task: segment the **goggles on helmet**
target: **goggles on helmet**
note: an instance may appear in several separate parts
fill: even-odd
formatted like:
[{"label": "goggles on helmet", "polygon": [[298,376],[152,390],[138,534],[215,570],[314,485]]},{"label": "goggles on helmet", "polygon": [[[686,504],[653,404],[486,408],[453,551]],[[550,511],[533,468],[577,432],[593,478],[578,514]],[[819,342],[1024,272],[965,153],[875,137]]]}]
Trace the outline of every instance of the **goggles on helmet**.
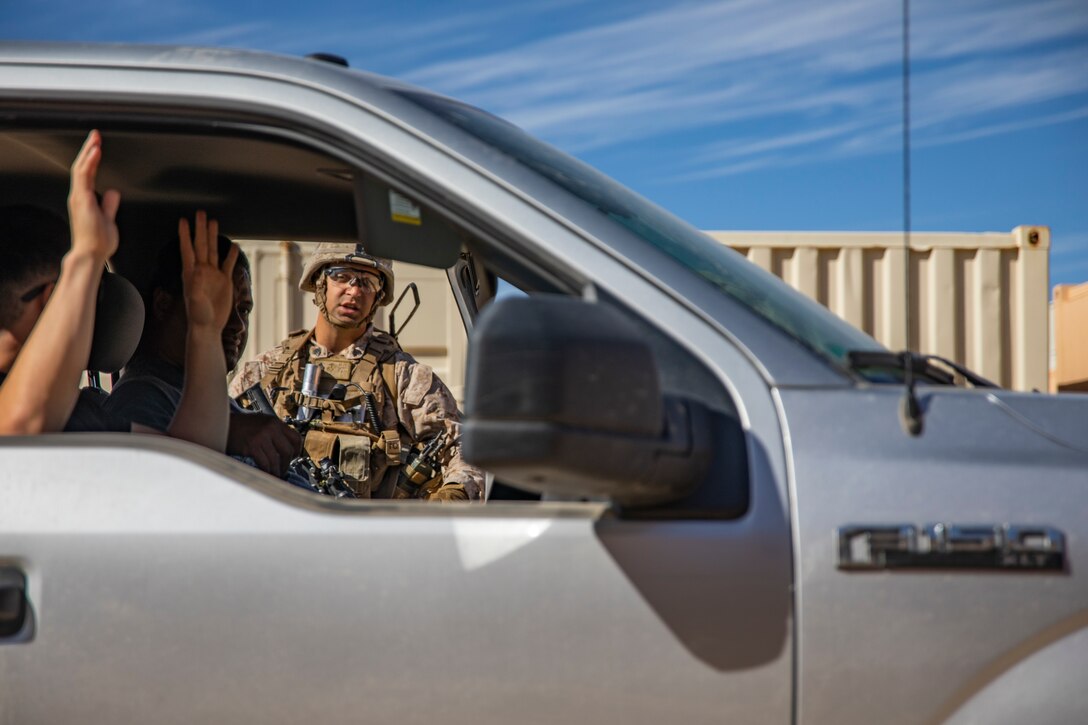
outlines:
[{"label": "goggles on helmet", "polygon": [[384,286],[381,278],[373,274],[361,271],[353,267],[339,266],[331,266],[324,269],[324,274],[327,278],[341,286],[355,285],[375,293],[380,292]]}]

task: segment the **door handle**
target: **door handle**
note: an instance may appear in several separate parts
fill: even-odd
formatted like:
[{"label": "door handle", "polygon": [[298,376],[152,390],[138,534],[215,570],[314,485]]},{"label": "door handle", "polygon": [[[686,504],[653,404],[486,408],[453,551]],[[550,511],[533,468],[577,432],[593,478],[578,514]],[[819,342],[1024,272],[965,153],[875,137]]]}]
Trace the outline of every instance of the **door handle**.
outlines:
[{"label": "door handle", "polygon": [[0,567],[0,641],[15,637],[22,633],[27,622],[28,606],[26,591],[26,576],[20,569],[13,567]]}]

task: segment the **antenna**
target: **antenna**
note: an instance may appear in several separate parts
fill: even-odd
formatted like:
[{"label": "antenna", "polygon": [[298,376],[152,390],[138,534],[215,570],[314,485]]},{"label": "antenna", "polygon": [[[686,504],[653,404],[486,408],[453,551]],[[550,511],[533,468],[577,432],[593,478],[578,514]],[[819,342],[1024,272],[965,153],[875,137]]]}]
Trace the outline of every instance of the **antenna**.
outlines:
[{"label": "antenna", "polygon": [[903,156],[903,242],[905,255],[904,278],[904,302],[905,346],[908,351],[913,349],[911,337],[912,328],[911,247],[911,144],[910,87],[910,15],[909,0],[902,0],[902,45],[903,49],[902,68],[902,90],[903,136],[902,140]]},{"label": "antenna", "polygon": [[914,438],[922,434],[924,412],[915,392],[914,357],[911,336],[912,315],[911,272],[911,174],[910,129],[910,13],[909,0],[902,0],[902,39],[903,47],[902,72],[903,139],[903,199],[904,297],[905,349],[901,354],[904,373],[904,394],[900,404],[900,419],[903,429]]}]

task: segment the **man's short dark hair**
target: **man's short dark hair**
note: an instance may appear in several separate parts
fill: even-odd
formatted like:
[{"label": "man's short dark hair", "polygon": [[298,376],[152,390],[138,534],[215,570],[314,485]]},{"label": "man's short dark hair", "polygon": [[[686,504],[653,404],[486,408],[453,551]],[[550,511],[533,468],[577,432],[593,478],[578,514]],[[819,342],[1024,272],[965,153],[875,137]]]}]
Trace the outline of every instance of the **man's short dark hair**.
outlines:
[{"label": "man's short dark hair", "polygon": [[[179,244],[177,238],[175,238],[161,247],[156,266],[149,285],[145,302],[149,303],[156,288],[166,291],[176,298],[181,299],[183,292],[182,268]],[[232,240],[221,233],[218,237],[218,258],[221,263],[229,251]],[[240,250],[236,264],[236,268],[241,268],[251,275],[248,257]]]},{"label": "man's short dark hair", "polygon": [[18,319],[24,303],[18,298],[28,291],[24,287],[42,277],[59,275],[62,259],[70,247],[70,234],[67,222],[60,216],[44,208],[28,205],[0,206],[0,329],[7,329]]}]

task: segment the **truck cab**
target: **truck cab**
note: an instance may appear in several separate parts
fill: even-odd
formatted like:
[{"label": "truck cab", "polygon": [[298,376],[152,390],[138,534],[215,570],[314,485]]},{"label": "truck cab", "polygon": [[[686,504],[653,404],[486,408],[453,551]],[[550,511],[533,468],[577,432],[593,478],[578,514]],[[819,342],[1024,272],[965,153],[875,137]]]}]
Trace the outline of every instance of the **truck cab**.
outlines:
[{"label": "truck cab", "polygon": [[397,261],[444,270],[469,340],[463,446],[501,484],[540,500],[493,499],[482,505],[333,499],[304,491],[212,451],[166,438],[125,434],[63,434],[1,440],[0,497],[0,718],[18,722],[266,722],[390,720],[401,722],[903,722],[1078,721],[1088,710],[1081,674],[1088,668],[1088,582],[1080,571],[1088,509],[1088,401],[959,384],[930,360],[896,354],[685,223],[590,168],[479,109],[399,82],[314,60],[217,49],[3,44],[0,48],[0,184],[5,201],[63,206],[67,165],[90,127],[104,133],[103,186],[121,189],[120,248],[110,267],[138,287],[178,217],[206,207],[235,239],[354,242]]}]

